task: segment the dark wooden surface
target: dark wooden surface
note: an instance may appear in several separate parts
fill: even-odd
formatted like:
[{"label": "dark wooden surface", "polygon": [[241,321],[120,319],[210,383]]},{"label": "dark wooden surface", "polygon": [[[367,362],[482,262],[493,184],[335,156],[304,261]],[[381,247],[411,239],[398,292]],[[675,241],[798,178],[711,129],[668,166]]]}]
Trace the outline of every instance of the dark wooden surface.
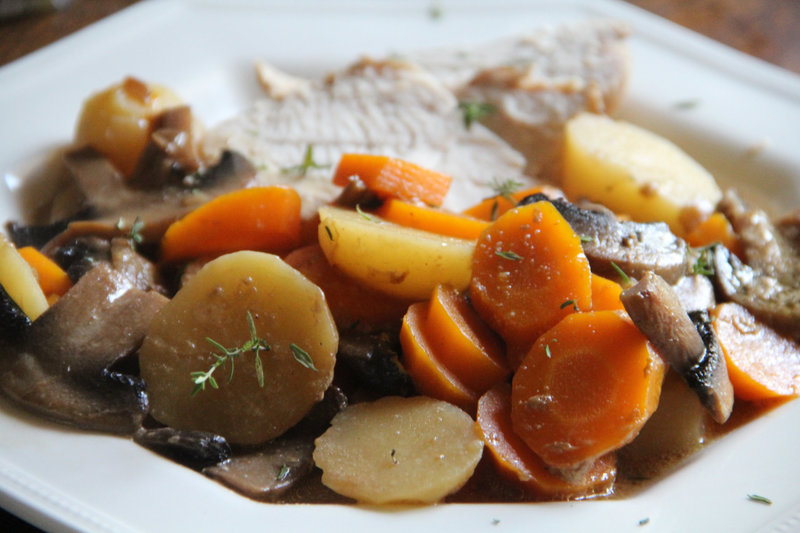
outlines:
[{"label": "dark wooden surface", "polygon": [[[631,4],[638,6],[741,51],[800,74],[800,0],[626,0]],[[0,66],[9,63],[130,5],[138,0],[73,0],[65,8],[55,11],[42,12],[0,20]],[[39,531],[0,509],[0,531]]]}]

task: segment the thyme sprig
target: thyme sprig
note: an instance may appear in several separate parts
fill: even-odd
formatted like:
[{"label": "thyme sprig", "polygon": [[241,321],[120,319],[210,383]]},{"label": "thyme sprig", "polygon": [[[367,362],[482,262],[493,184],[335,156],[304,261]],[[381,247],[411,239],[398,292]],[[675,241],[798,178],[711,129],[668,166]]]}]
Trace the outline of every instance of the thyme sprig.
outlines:
[{"label": "thyme sprig", "polygon": [[293,174],[301,176],[305,176],[309,169],[322,169],[327,168],[331,165],[318,164],[314,159],[313,154],[313,145],[309,144],[306,148],[302,162],[300,164],[283,168],[282,171],[288,174]]},{"label": "thyme sprig", "polygon": [[464,125],[466,129],[470,129],[473,123],[479,121],[483,118],[495,112],[496,108],[492,104],[485,102],[462,101],[457,105],[462,112]]},{"label": "thyme sprig", "polygon": [[713,266],[709,261],[707,255],[711,250],[707,247],[702,249],[701,249],[697,258],[691,268],[692,273],[697,275],[710,276],[714,275],[715,272]]},{"label": "thyme sprig", "polygon": [[232,381],[235,369],[235,360],[248,352],[253,352],[257,380],[260,387],[264,386],[263,364],[260,355],[260,351],[267,351],[271,349],[269,343],[262,338],[258,337],[252,315],[248,309],[247,316],[250,338],[240,346],[229,348],[206,336],[206,340],[221,353],[214,353],[215,360],[207,371],[195,371],[190,374],[194,387],[191,394],[192,398],[205,389],[207,384],[214,389],[218,389],[219,385],[213,374],[219,368],[227,365],[229,367],[228,384]]}]

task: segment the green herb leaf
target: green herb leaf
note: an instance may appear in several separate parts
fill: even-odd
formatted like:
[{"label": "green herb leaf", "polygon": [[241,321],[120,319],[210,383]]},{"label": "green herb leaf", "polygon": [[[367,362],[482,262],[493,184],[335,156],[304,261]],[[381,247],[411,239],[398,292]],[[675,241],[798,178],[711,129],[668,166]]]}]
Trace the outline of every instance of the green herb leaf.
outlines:
[{"label": "green herb leaf", "polygon": [[748,494],[747,496],[748,500],[767,505],[772,505],[772,500],[766,497],[760,495],[754,494]]},{"label": "green herb leaf", "polygon": [[282,481],[286,480],[290,472],[290,469],[288,465],[284,464],[282,464],[276,478],[278,481]]},{"label": "green herb leaf", "polygon": [[619,276],[623,283],[623,285],[629,286],[632,282],[631,278],[617,265],[613,262],[610,263],[611,266]]},{"label": "green herb leaf", "polygon": [[595,238],[591,236],[587,235],[580,235],[579,238],[581,243],[595,242]]},{"label": "green herb leaf", "polygon": [[312,370],[318,371],[314,364],[313,360],[307,352],[297,345],[293,343],[290,344],[290,349],[295,360],[303,366]]},{"label": "green herb leaf", "polygon": [[497,250],[495,254],[505,259],[517,261],[523,259],[521,256],[512,251]]},{"label": "green herb leaf", "polygon": [[484,102],[468,102],[460,102],[458,106],[462,111],[464,124],[467,129],[470,129],[473,123],[479,121],[483,118],[495,112],[496,108],[491,104]]},{"label": "green herb leaf", "polygon": [[567,307],[572,306],[574,310],[574,311],[578,312],[579,310],[577,303],[574,299],[569,299],[564,302],[560,305],[560,309],[563,309]]},{"label": "green herb leaf", "polygon": [[378,218],[373,215],[362,210],[359,204],[358,203],[355,207],[356,212],[362,217],[367,220],[371,222],[381,222]]},{"label": "green herb leaf", "polygon": [[712,264],[708,261],[707,256],[709,249],[704,247],[700,252],[695,262],[691,268],[692,273],[698,275],[710,276],[714,275],[714,269]]},{"label": "green herb leaf", "polygon": [[324,228],[330,240],[333,241],[334,239],[332,232],[329,226],[325,225]]},{"label": "green herb leaf", "polygon": [[549,344],[546,344],[545,347],[545,354],[549,360],[550,357],[551,359],[551,353],[550,349]]},{"label": "green herb leaf", "polygon": [[282,171],[288,174],[295,174],[301,176],[305,176],[309,169],[322,169],[327,168],[331,165],[321,165],[315,162],[313,156],[313,145],[308,144],[302,162],[298,165],[283,168]]}]

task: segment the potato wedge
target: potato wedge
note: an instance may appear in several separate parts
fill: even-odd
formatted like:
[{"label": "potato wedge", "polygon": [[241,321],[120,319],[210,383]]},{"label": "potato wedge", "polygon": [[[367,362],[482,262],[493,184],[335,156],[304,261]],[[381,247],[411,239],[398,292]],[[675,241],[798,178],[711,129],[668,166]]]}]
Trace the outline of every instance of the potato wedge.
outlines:
[{"label": "potato wedge", "polygon": [[39,284],[34,271],[4,234],[0,233],[0,283],[10,297],[29,318],[33,321],[48,308],[47,300]]},{"label": "potato wedge", "polygon": [[629,123],[614,120],[605,116],[583,113],[566,122],[565,131],[563,189],[571,200],[583,198],[603,204],[616,212],[626,214],[638,221],[666,221],[677,236],[683,236],[695,223],[711,213],[721,197],[721,191],[711,174],[674,144],[662,137]]},{"label": "potato wedge", "polygon": [[[322,396],[331,382],[338,344],[338,334],[321,290],[276,256],[259,252],[243,251],[222,256],[208,263],[194,275],[152,321],[139,355],[141,374],[146,383],[153,418],[173,428],[210,431],[222,435],[234,444],[258,444],[280,435],[300,420]],[[267,342],[271,348],[259,354],[263,367],[263,387],[259,385],[255,358],[251,350],[236,359],[232,378],[229,382],[230,365],[222,365],[213,375],[220,388],[207,387],[193,396],[194,384],[191,373],[209,370],[215,361],[214,353],[221,352],[207,340],[212,339],[226,348],[240,347],[252,337],[246,314],[250,312],[257,336]],[[303,366],[293,354],[292,343],[307,351],[316,370]]]},{"label": "potato wedge", "polygon": [[482,455],[483,441],[471,417],[459,408],[449,403],[422,396],[408,398],[398,397],[385,397],[371,403],[354,404],[335,416],[329,429],[315,441],[314,461],[323,471],[322,482],[336,492],[365,503],[381,504],[398,503],[433,503],[459,489],[471,476]]},{"label": "potato wedge", "polygon": [[369,286],[388,294],[410,300],[428,299],[437,285],[449,285],[461,290],[468,286],[471,275],[471,263],[475,242],[440,235],[387,222],[375,216],[335,207],[324,207],[319,209],[320,221],[318,234],[319,242],[328,261],[350,276]]}]

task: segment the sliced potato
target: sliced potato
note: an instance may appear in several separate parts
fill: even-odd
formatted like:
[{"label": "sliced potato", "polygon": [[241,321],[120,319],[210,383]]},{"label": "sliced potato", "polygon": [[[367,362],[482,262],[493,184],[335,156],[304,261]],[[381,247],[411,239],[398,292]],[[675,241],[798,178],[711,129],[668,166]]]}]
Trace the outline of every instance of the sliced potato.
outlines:
[{"label": "sliced potato", "polygon": [[482,455],[483,442],[471,417],[459,408],[449,403],[422,396],[408,398],[385,397],[371,403],[361,403],[352,405],[335,416],[330,428],[315,441],[314,461],[323,471],[322,482],[336,492],[361,502],[377,504],[400,503],[430,503],[438,501],[461,487],[470,478]]},{"label": "sliced potato", "polygon": [[125,175],[130,175],[135,168],[140,155],[148,142],[152,127],[152,119],[166,109],[182,105],[182,101],[172,90],[159,85],[149,84],[130,77],[93,95],[84,102],[78,121],[76,132],[76,143],[91,146],[110,159],[117,169]]},{"label": "sliced potato", "polygon": [[626,214],[638,221],[665,221],[678,236],[685,235],[694,223],[711,212],[721,197],[721,191],[711,174],[674,144],[665,138],[626,122],[613,120],[605,116],[583,113],[569,120],[565,127],[563,190],[571,200],[582,198],[603,204],[616,212]]},{"label": "sliced potato", "polygon": [[19,253],[14,245],[7,238],[4,234],[0,233],[0,283],[10,297],[28,317],[30,320],[34,320],[48,308],[47,300],[39,284],[35,272]]},{"label": "sliced potato", "polygon": [[[152,321],[139,354],[141,374],[146,383],[153,418],[173,428],[210,431],[222,435],[235,444],[257,444],[280,435],[299,421],[323,395],[332,380],[335,357],[338,346],[338,334],[321,290],[276,256],[259,252],[241,251],[220,257],[208,263],[193,276]],[[247,316],[248,311],[252,316],[256,335],[268,342],[270,349],[259,354],[263,364],[263,387],[258,384],[255,356],[247,351],[236,360],[232,380],[228,379],[230,366],[221,366],[213,375],[220,388],[208,386],[193,396],[192,373],[209,370],[215,361],[214,353],[221,353],[206,338],[210,338],[227,348],[242,347],[251,337]],[[295,344],[307,352],[316,370],[303,366],[293,355],[291,344]]]},{"label": "sliced potato", "polygon": [[388,294],[411,300],[420,300],[429,298],[437,285],[450,285],[458,289],[466,288],[470,281],[472,256],[475,246],[473,241],[444,236],[383,221],[377,217],[335,207],[320,207],[319,242],[327,259],[347,274],[367,285]]}]

